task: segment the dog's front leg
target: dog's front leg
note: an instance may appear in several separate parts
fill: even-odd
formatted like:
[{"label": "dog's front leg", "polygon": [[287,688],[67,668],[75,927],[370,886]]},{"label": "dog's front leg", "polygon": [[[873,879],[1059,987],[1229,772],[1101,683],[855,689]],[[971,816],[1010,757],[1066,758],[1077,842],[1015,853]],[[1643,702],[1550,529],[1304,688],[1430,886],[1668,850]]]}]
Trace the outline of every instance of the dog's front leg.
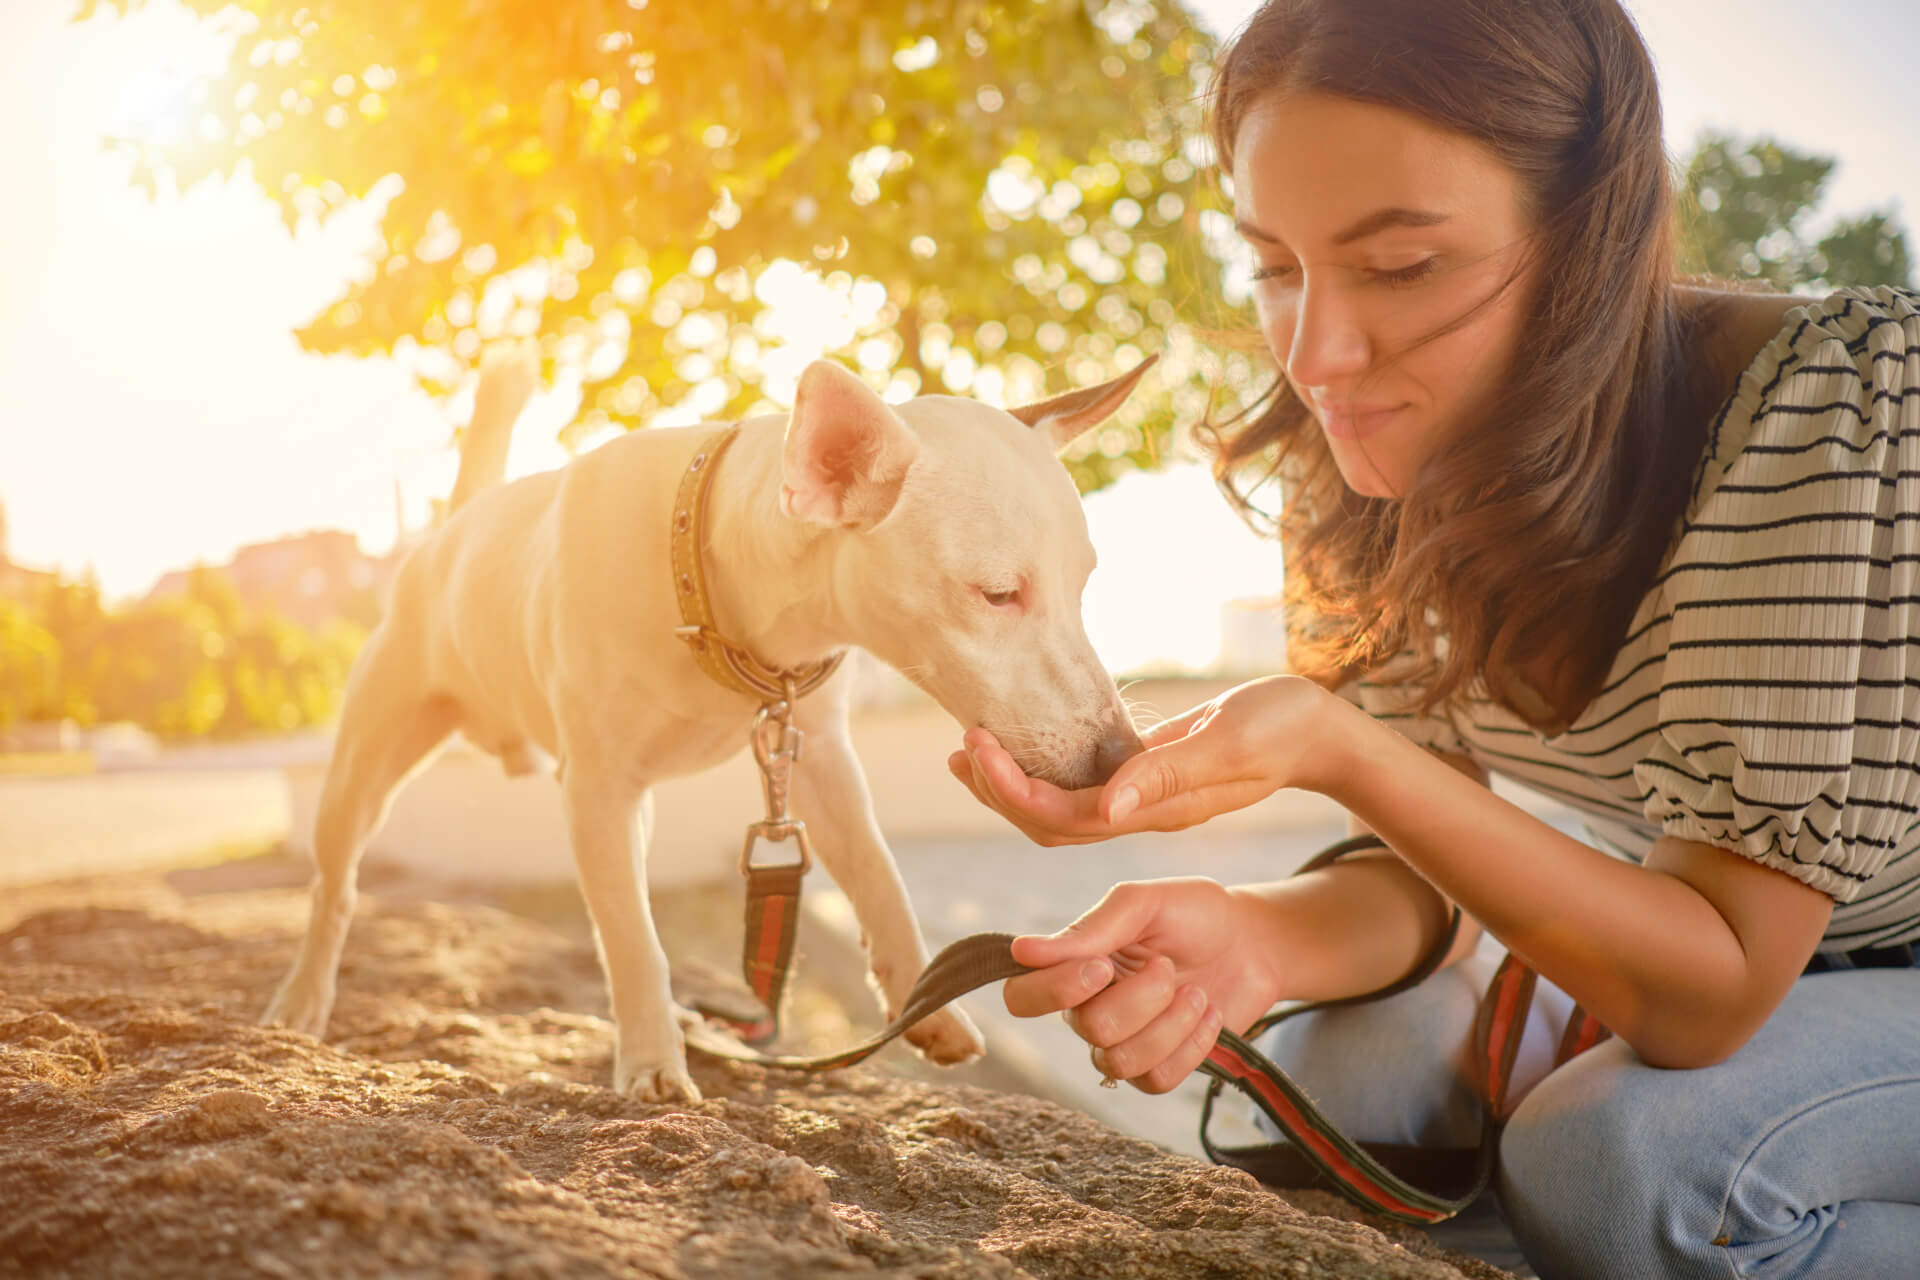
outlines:
[{"label": "dog's front leg", "polygon": [[646,824],[639,820],[647,799],[646,787],[629,779],[594,770],[576,761],[565,770],[565,804],[581,888],[591,914],[616,1026],[615,1087],[649,1101],[698,1101],[701,1095],[687,1071],[681,1014],[670,992],[668,963],[652,921],[645,883]]},{"label": "dog's front leg", "polygon": [[[843,725],[810,728],[794,777],[795,815],[806,822],[813,850],[851,901],[868,955],[871,980],[890,1020],[898,1014],[929,957],[899,871],[876,820],[864,773],[845,736]],[[950,1005],[920,1021],[906,1033],[906,1039],[935,1063],[956,1064],[980,1056],[985,1046],[976,1027],[962,1010]]]}]

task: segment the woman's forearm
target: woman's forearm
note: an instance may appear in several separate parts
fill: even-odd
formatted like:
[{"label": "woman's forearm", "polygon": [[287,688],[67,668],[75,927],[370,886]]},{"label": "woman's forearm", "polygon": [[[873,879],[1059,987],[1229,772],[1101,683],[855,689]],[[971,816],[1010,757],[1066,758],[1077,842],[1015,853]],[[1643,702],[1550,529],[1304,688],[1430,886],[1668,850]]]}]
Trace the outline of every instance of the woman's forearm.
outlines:
[{"label": "woman's forearm", "polygon": [[[1409,974],[1440,940],[1450,912],[1443,897],[1400,858],[1384,852],[1354,855],[1331,866],[1276,883],[1241,886],[1232,891],[1248,900],[1268,953],[1288,958],[1278,965],[1276,999],[1326,1000],[1373,992]],[[1471,938],[1463,936],[1449,954],[1454,958],[1471,944]],[[1469,921],[1462,933],[1478,933]]]},{"label": "woman's forearm", "polygon": [[1401,736],[1342,703],[1331,714],[1348,718],[1329,738],[1338,744],[1322,790],[1378,833],[1417,870],[1496,935],[1517,956],[1570,994],[1649,1061],[1661,1065],[1700,1065],[1724,1055],[1749,1033],[1747,963],[1739,938],[1711,902],[1683,880],[1609,857],[1468,780]]}]

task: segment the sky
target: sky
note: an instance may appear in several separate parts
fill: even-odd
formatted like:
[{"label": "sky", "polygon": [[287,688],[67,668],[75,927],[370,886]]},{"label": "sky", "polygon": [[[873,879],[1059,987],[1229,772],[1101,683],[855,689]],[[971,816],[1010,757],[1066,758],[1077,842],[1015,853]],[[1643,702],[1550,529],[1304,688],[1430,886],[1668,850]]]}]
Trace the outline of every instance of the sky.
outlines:
[{"label": "sky", "polygon": [[[38,567],[94,571],[112,598],[136,597],[168,569],[225,560],[238,546],[312,528],[349,528],[371,552],[391,546],[399,519],[417,526],[453,478],[450,432],[467,407],[435,404],[391,361],[316,357],[299,350],[291,332],[337,295],[371,231],[371,216],[354,213],[289,234],[265,199],[239,180],[151,202],[127,189],[123,163],[99,148],[101,135],[159,112],[202,46],[173,0],[153,0],[136,19],[67,23],[67,0],[0,0],[0,399],[0,491],[13,559]],[[1838,6],[1771,0],[1629,0],[1661,71],[1671,149],[1682,152],[1703,127],[1764,134],[1841,160],[1828,199],[1834,213],[1893,207],[1912,232],[1920,232],[1920,81],[1902,64],[1920,34],[1920,0],[1853,0]],[[1274,593],[1280,581],[1278,548],[1257,540],[1229,513],[1197,466],[1126,479],[1087,500],[1088,518],[1101,561],[1084,603],[1090,637],[1113,669],[1209,665],[1219,647],[1225,602]],[[576,402],[564,389],[538,399],[517,432],[509,469],[516,475],[566,461],[554,440]],[[1216,31],[1228,33],[1255,7],[1250,0],[1195,0],[1191,8]]]}]

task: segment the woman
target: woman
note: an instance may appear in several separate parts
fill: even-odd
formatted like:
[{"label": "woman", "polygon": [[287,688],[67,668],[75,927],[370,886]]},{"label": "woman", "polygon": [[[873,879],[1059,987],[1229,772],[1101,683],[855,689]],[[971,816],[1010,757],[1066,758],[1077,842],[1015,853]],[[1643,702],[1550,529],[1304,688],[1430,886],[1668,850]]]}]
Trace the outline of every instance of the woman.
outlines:
[{"label": "woman", "polygon": [[[1452,1080],[1492,935],[1616,1036],[1539,1080],[1503,1134],[1501,1205],[1542,1276],[1912,1275],[1920,1221],[1920,852],[1920,297],[1884,287],[1813,299],[1720,293],[1673,283],[1668,174],[1653,69],[1617,0],[1271,0],[1233,43],[1215,85],[1213,135],[1252,254],[1259,328],[1282,373],[1270,399],[1217,440],[1216,475],[1240,504],[1262,479],[1281,479],[1293,676],[1251,682],[1157,729],[1103,789],[1066,793],[1025,777],[990,735],[970,731],[950,767],[978,796],[1045,845],[1186,827],[1289,786],[1327,794],[1393,849],[1278,884],[1226,888],[1197,879],[1122,885],[1061,934],[1020,939],[1015,955],[1037,971],[1006,984],[1008,1008],[1028,1017],[1063,1009],[1104,1073],[1162,1093],[1195,1069],[1221,1027],[1243,1028],[1278,1000],[1338,998],[1388,985],[1424,957],[1456,902],[1472,922],[1440,975],[1385,1003],[1297,1020],[1272,1052],[1364,1140],[1454,1141],[1446,1089],[1408,1112],[1422,1080]],[[1592,843],[1565,835],[1487,789],[1489,769],[1550,792],[1589,816]]]}]

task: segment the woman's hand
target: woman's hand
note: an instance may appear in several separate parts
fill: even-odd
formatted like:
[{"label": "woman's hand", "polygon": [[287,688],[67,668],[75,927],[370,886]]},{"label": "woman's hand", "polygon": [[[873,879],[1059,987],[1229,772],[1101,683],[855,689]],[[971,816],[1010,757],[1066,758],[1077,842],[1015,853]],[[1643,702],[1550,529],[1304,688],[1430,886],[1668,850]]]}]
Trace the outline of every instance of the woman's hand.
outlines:
[{"label": "woman's hand", "polygon": [[980,799],[1041,845],[1088,843],[1135,831],[1182,829],[1257,801],[1283,787],[1317,788],[1331,765],[1327,745],[1335,716],[1351,708],[1304,678],[1280,676],[1243,684],[1143,734],[1147,750],[1125,762],[1104,787],[1067,791],[1026,775],[986,729],[969,730],[963,738],[964,749],[949,758],[949,770]]},{"label": "woman's hand", "polygon": [[1092,1045],[1094,1066],[1104,1074],[1156,1095],[1173,1089],[1205,1059],[1223,1025],[1240,1031],[1271,1007],[1280,992],[1277,963],[1286,946],[1275,934],[1273,905],[1208,879],[1185,878],[1116,885],[1097,906],[1058,934],[1016,938],[1013,956],[1035,970],[1006,981],[1003,998],[1010,1013],[1027,1018],[1063,1010],[1070,1028]]}]

